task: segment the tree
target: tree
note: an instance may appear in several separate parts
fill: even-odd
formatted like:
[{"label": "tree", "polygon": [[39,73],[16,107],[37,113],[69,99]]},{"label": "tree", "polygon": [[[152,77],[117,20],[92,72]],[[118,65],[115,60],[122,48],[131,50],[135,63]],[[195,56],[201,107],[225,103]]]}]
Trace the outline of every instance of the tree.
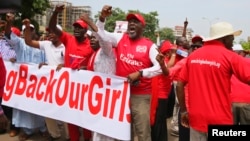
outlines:
[{"label": "tree", "polygon": [[240,43],[242,46],[244,50],[250,50],[250,42],[248,42],[241,40]]},{"label": "tree", "polygon": [[22,0],[22,7],[20,13],[21,19],[27,18],[31,19],[32,18],[37,14],[43,15],[47,8],[50,8],[50,5],[49,0]]},{"label": "tree", "polygon": [[175,37],[172,29],[167,27],[166,27],[159,29],[159,32],[158,30],[160,37],[160,39],[163,40],[168,40],[172,42],[173,43],[175,39]]},{"label": "tree", "polygon": [[[126,18],[126,15],[131,12],[135,12],[139,13],[144,16],[144,17],[146,24],[146,28],[144,30],[144,36],[151,39],[152,41],[156,42],[156,39],[155,32],[158,27],[159,21],[157,18],[158,14],[155,10],[155,12],[149,12],[148,14],[140,12],[140,11],[129,10],[129,12],[127,13],[118,8],[113,8],[112,13],[112,15],[106,19],[105,29],[110,32],[113,32],[115,28],[116,21],[120,21],[124,20],[125,22]],[[96,21],[99,18],[100,12],[95,16]]]},{"label": "tree", "polygon": [[[43,15],[47,8],[50,8],[50,5],[49,0],[22,0],[22,6],[19,12],[17,13],[16,14],[17,20],[15,20],[13,24],[20,29],[21,29],[22,25],[22,20],[26,18],[32,19],[31,20],[31,23],[34,25],[37,32],[39,31],[39,24],[34,20],[32,18],[37,14]],[[3,17],[5,17],[4,15]]]}]

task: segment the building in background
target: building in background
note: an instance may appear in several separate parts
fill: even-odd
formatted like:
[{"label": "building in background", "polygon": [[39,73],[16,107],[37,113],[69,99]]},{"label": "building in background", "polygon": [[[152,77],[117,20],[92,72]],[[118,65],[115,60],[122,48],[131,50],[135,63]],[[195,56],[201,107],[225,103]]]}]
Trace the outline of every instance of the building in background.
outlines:
[{"label": "building in background", "polygon": [[92,16],[91,7],[89,6],[73,6],[72,3],[68,2],[65,0],[50,0],[49,3],[50,1],[51,8],[48,8],[44,13],[44,15],[36,15],[34,18],[34,20],[36,20],[40,26],[40,30],[41,32],[45,32],[45,30],[49,23],[50,18],[56,5],[60,4],[64,4],[65,6],[65,8],[63,12],[58,14],[57,19],[58,24],[62,26],[63,30],[68,31],[72,31],[73,29],[73,28],[72,24],[79,18],[82,13],[87,13],[91,16],[90,17]]},{"label": "building in background", "polygon": [[[174,33],[173,33],[175,37],[175,38],[183,36],[182,35],[184,27],[182,26],[175,26],[173,29]],[[192,37],[193,30],[191,28],[187,28],[186,33],[186,37],[188,41],[191,41]]]}]

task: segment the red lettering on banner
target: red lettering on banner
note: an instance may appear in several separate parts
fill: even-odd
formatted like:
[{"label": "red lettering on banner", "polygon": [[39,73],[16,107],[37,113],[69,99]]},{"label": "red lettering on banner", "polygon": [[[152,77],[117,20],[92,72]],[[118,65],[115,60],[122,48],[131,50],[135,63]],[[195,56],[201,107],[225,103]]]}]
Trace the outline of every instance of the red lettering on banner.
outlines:
[{"label": "red lettering on banner", "polygon": [[80,110],[82,110],[83,112],[84,106],[84,102],[85,94],[89,93],[88,92],[89,85],[82,84],[82,90],[80,102]]},{"label": "red lettering on banner", "polygon": [[53,103],[52,102],[53,88],[56,88],[54,86],[56,82],[57,81],[53,79],[54,75],[54,70],[51,70],[50,74],[50,78],[48,84],[47,82],[46,94],[45,92],[45,97],[44,101],[46,102],[48,97],[49,97],[49,103]]},{"label": "red lettering on banner", "polygon": [[[58,85],[56,89],[56,97],[55,95],[56,99],[56,103],[60,106],[64,104],[67,98],[69,83],[69,73],[67,72],[63,72],[58,81]],[[63,94],[64,95],[60,97],[60,90],[62,81],[65,81],[65,84],[63,88],[61,89],[64,89]],[[51,99],[52,97],[52,92],[50,95]],[[53,89],[50,91],[53,92]]]},{"label": "red lettering on banner", "polygon": [[[3,97],[4,101],[10,101],[12,94],[16,94],[25,98],[32,99],[46,103],[51,103],[54,105],[62,106],[63,105],[68,107],[74,109],[80,110],[93,115],[99,115],[111,119],[115,119],[121,122],[131,122],[130,115],[129,111],[125,111],[129,104],[129,95],[127,95],[129,90],[129,86],[128,82],[124,81],[123,84],[123,89],[120,85],[118,89],[112,87],[112,78],[108,78],[97,75],[93,76],[92,79],[87,81],[87,85],[81,82],[75,82],[74,80],[70,80],[71,73],[67,71],[61,73],[55,77],[55,70],[50,70],[48,76],[38,76],[34,74],[29,72],[29,65],[21,64],[17,72],[10,70],[6,80],[5,93]],[[84,107],[84,103],[86,107]]]},{"label": "red lettering on banner", "polygon": [[119,121],[123,121],[124,116],[124,112],[126,103],[126,99],[128,96],[127,95],[128,85],[129,85],[127,81],[125,81],[124,84],[123,92],[122,96],[122,100],[121,104],[120,109]]},{"label": "red lettering on banner", "polygon": [[19,72],[20,72],[19,75],[17,85],[15,89],[15,94],[21,95],[24,94],[27,82],[26,79],[27,81],[28,70],[28,66],[26,65],[20,65]]},{"label": "red lettering on banner", "polygon": [[[107,114],[109,105],[110,93],[110,89],[107,88],[106,91],[105,96],[104,107],[103,116],[106,117],[107,117]],[[111,78],[107,78],[106,83],[109,87],[111,84]]]},{"label": "red lettering on banner", "polygon": [[[34,93],[36,88],[37,82],[38,81],[36,76],[35,75],[31,75],[29,81],[30,79],[31,84],[28,85],[26,93],[26,97],[28,97],[29,99],[29,97],[33,98],[34,97]],[[32,82],[33,80],[33,84]]]},{"label": "red lettering on banner", "polygon": [[75,84],[76,83],[72,82],[71,83],[70,97],[69,102],[70,108],[74,108],[77,109],[78,108],[78,104],[80,91],[80,85],[81,87],[80,83],[77,83],[77,86],[76,91],[74,90],[75,86]]},{"label": "red lettering on banner", "polygon": [[16,80],[18,77],[17,78],[18,73],[13,71],[10,71],[9,75],[6,77],[6,82],[5,86],[6,90],[4,93],[3,98],[5,101],[9,101],[13,93],[14,89],[14,87]]},{"label": "red lettering on banner", "polygon": [[116,107],[116,103],[119,98],[121,94],[121,90],[114,90],[113,92],[112,99],[111,103],[110,112],[109,118],[113,119],[115,107]]},{"label": "red lettering on banner", "polygon": [[97,85],[99,89],[100,88],[103,88],[103,84],[102,79],[98,76],[94,76],[91,82],[90,81],[90,86],[88,98],[88,104],[90,112],[95,115],[99,113],[101,109],[102,101],[103,94],[99,93],[96,93],[95,95],[95,99],[97,102],[97,104],[95,105],[93,105],[92,99],[94,86]]},{"label": "red lettering on banner", "polygon": [[42,100],[43,97],[45,93],[44,91],[40,91],[40,89],[43,83],[44,87],[45,85],[46,87],[47,79],[46,77],[41,77],[40,81],[39,82],[37,87],[38,87],[36,92],[36,96],[37,100],[40,100],[38,101]]}]

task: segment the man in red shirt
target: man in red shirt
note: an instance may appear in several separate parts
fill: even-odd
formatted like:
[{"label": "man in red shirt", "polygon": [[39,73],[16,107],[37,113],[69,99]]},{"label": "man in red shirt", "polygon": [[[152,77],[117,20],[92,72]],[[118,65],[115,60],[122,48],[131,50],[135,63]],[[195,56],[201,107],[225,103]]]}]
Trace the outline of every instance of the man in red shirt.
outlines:
[{"label": "man in red shirt", "polygon": [[[74,69],[86,69],[89,59],[94,51],[92,49],[90,45],[90,41],[85,35],[87,31],[88,25],[87,23],[80,19],[78,20],[73,24],[74,28],[74,35],[65,32],[60,30],[56,28],[57,22],[57,17],[58,13],[62,12],[64,8],[64,5],[57,5],[53,14],[51,17],[49,24],[49,29],[55,33],[60,39],[65,46],[65,54],[63,54],[65,57],[65,62],[64,67],[68,67]],[[72,124],[68,124],[69,135],[71,141],[79,141],[80,137],[79,128],[81,128],[77,126]],[[91,131],[84,129],[83,132],[85,141],[90,140],[91,136]]]},{"label": "man in red shirt", "polygon": [[[187,58],[187,62],[179,76],[179,81],[178,86],[180,89],[178,95],[181,111],[181,118],[182,124],[186,126],[190,126],[190,140],[199,140],[206,141],[207,139],[208,125],[213,124],[233,124],[233,120],[231,107],[230,92],[230,80],[233,73],[234,75],[242,81],[246,83],[250,83],[250,65],[240,56],[231,51],[232,49],[234,37],[240,35],[242,31],[234,31],[232,25],[226,22],[220,22],[211,26],[210,31],[210,38],[204,39],[204,43],[203,47],[196,50]],[[189,107],[187,113],[186,108],[184,91],[184,87],[187,82],[188,84],[188,96],[187,103]]]},{"label": "man in red shirt", "polygon": [[[250,124],[250,119],[249,115],[250,107],[250,86],[247,84],[243,83],[233,75],[231,78],[231,92],[232,104],[233,112],[234,124]],[[240,44],[235,44],[233,47],[233,51],[242,56],[250,63],[250,59],[246,57],[247,53],[244,50]]]},{"label": "man in red shirt", "polygon": [[[116,75],[128,78],[128,82],[132,83],[131,88],[130,102],[131,112],[131,127],[135,127],[135,132],[138,137],[138,141],[151,141],[151,129],[149,115],[150,110],[151,88],[151,78],[161,73],[161,69],[156,59],[155,59],[158,53],[156,49],[157,47],[152,41],[144,37],[143,36],[143,31],[146,25],[145,21],[142,15],[138,13],[131,13],[127,15],[126,19],[128,22],[128,29],[126,33],[110,33],[104,31],[104,24],[105,18],[111,15],[112,6],[105,5],[102,10],[97,24],[98,30],[97,34],[101,37],[104,41],[111,42],[115,48],[117,57],[116,68]],[[133,141],[133,133],[131,138]]]}]

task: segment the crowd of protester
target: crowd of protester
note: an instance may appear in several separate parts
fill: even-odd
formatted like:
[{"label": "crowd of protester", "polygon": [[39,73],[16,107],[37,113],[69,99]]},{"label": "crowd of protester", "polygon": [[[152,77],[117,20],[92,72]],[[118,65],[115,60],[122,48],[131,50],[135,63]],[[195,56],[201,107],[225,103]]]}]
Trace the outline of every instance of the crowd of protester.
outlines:
[{"label": "crowd of protester", "polygon": [[[142,35],[147,24],[143,16],[139,13],[128,13],[125,20],[128,21],[127,31],[123,33],[109,32],[105,31],[105,21],[112,13],[112,6],[106,5],[101,9],[100,15],[96,23],[93,23],[87,14],[82,14],[79,18],[73,25],[73,35],[64,31],[57,23],[57,16],[65,9],[64,5],[57,5],[51,17],[47,30],[46,40],[41,41],[35,31],[35,27],[31,24],[30,19],[23,19],[23,28],[20,30],[12,25],[15,19],[14,14],[6,13],[6,21],[1,20],[0,25],[2,29],[0,39],[0,98],[4,93],[4,88],[6,80],[6,69],[4,64],[4,60],[14,63],[36,63],[41,70],[43,65],[56,66],[57,71],[64,67],[79,71],[87,70],[125,77],[130,84],[131,135],[131,141],[136,137],[138,141],[168,141],[167,118],[171,117],[170,128],[171,135],[178,137],[179,141],[187,141],[191,140],[207,141],[208,134],[208,125],[213,124],[250,124],[249,110],[250,98],[249,94],[250,72],[249,58],[246,58],[249,52],[244,50],[240,44],[234,44],[234,37],[240,35],[242,31],[240,30],[235,31],[230,23],[226,22],[221,22],[211,25],[210,32],[210,36],[206,38],[196,35],[189,42],[186,36],[186,29],[188,25],[188,20],[184,21],[184,28],[182,37],[177,37],[174,43],[166,39],[158,46],[151,40]],[[30,113],[16,108],[0,105],[0,134],[9,132],[10,137],[14,137],[18,135],[20,141],[28,140],[38,130],[46,140],[51,141],[61,138],[60,128],[64,128],[65,140],[74,141],[79,141],[81,137],[81,130],[85,141],[117,141],[117,139],[81,127],[73,124]],[[122,59],[125,55],[129,61],[125,61]],[[10,123],[9,129],[7,129],[9,121]]]}]

